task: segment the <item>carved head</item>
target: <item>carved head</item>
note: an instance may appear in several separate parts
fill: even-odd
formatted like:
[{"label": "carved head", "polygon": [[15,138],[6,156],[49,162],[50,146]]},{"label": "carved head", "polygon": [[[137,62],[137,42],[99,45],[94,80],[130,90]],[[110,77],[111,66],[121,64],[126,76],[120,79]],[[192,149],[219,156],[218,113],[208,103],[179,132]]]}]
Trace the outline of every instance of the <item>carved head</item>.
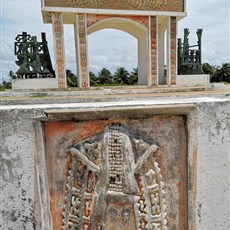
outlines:
[{"label": "carved head", "polygon": [[122,219],[125,223],[126,222],[128,221],[130,217],[130,213],[129,209],[123,209],[122,214],[121,212],[122,218]]}]

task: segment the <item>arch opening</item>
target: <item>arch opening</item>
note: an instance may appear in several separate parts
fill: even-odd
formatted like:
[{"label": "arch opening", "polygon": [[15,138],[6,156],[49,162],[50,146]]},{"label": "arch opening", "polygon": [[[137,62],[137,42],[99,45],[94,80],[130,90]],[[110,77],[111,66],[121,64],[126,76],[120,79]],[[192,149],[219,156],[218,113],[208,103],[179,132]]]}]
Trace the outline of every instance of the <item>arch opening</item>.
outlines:
[{"label": "arch opening", "polygon": [[134,37],[127,33],[120,30],[114,29],[104,29],[91,33],[88,37],[89,68],[90,86],[96,85],[107,84],[115,85],[126,84],[131,85],[136,84],[138,76],[138,48],[138,40]]},{"label": "arch opening", "polygon": [[71,24],[64,24],[63,28],[64,30],[65,37],[64,39],[65,57],[65,61],[66,77],[67,87],[78,87],[78,79],[76,65],[76,55],[74,51],[73,53],[73,45],[75,41],[75,39],[73,31],[73,25]]},{"label": "arch opening", "polygon": [[[89,36],[88,38],[89,52],[89,56],[90,70],[92,70],[92,55],[93,49],[91,46],[93,38],[98,34],[107,31],[118,31],[116,37],[122,34],[122,38],[120,38],[119,44],[112,44],[112,47],[116,46],[116,50],[122,54],[123,58],[124,59],[119,62],[123,63],[131,58],[127,52],[133,52],[132,48],[136,42],[136,44],[134,49],[136,53],[133,57],[137,56],[137,63],[135,68],[138,76],[138,84],[143,85],[147,85],[149,80],[149,63],[148,40],[148,29],[143,26],[137,22],[133,21],[129,19],[117,18],[108,18],[110,19],[105,19],[98,22],[89,27],[87,32]],[[122,49],[122,45],[123,37],[129,38],[129,42],[130,46]],[[108,32],[108,36],[111,36],[113,34]],[[107,43],[105,40],[103,45]],[[101,58],[101,55],[98,56]],[[106,58],[103,60],[106,61]],[[133,62],[133,60],[130,61]]]}]

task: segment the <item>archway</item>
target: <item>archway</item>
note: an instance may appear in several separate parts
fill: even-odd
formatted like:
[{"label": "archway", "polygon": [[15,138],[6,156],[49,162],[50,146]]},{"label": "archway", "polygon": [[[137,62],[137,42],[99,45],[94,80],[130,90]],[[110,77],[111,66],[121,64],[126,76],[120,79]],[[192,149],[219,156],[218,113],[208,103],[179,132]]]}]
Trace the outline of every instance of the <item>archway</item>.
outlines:
[{"label": "archway", "polygon": [[148,42],[149,44],[148,35],[148,29],[139,23],[129,19],[123,18],[109,18],[107,19],[101,20],[88,27],[87,34],[89,35],[97,31],[104,29],[114,29],[123,31],[133,36],[137,39],[138,45],[138,84],[145,85],[149,84],[149,47]]},{"label": "archway", "polygon": [[[137,72],[133,71],[138,67],[138,62],[137,57],[138,53],[137,46],[137,39],[131,35],[123,31],[114,29],[103,29],[92,33],[88,37],[88,52],[89,56],[88,61],[89,59],[90,84],[91,86],[95,84],[100,84],[100,80],[99,76],[95,77],[94,74],[99,75],[103,72],[104,68],[110,72],[112,76],[116,71],[118,67],[120,71],[124,70],[123,74],[127,73]],[[126,80],[129,82],[128,84],[135,84],[133,82],[134,79],[132,77]],[[101,80],[112,81],[112,77],[106,79],[102,78]],[[109,82],[115,84],[120,83],[113,79],[113,82]],[[123,84],[127,84],[124,81]]]}]

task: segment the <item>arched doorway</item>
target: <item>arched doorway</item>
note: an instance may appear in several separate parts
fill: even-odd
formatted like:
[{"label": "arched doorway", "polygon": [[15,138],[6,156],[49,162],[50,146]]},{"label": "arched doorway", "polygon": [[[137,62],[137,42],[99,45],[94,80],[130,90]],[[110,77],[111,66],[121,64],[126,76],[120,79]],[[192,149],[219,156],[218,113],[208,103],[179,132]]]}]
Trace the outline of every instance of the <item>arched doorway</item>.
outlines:
[{"label": "arched doorway", "polygon": [[[137,39],[131,35],[123,31],[114,29],[104,29],[91,33],[88,37],[89,70],[90,86],[103,84],[101,81],[105,80],[104,84],[116,85],[119,84],[133,84],[136,82],[138,62],[137,57],[138,53],[137,46]],[[122,74],[126,81],[118,81],[121,79],[117,76],[119,73]],[[105,77],[101,75],[106,71],[102,71],[107,69],[106,73],[108,73]],[[110,76],[108,75],[110,72]]]},{"label": "arched doorway", "polygon": [[138,84],[145,85],[149,84],[149,47],[148,30],[146,27],[139,23],[135,21],[129,19],[123,18],[110,17],[110,18],[100,20],[96,22],[89,26],[87,30],[87,34],[89,35],[95,32],[99,31],[103,29],[114,29],[123,31],[133,36],[137,39],[138,53]]}]

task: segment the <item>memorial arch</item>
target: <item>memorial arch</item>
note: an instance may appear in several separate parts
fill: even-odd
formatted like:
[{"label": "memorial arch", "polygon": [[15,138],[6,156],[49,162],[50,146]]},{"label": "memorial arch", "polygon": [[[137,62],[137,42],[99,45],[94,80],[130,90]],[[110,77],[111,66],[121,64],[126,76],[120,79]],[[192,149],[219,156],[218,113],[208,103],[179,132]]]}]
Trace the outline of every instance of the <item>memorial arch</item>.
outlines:
[{"label": "memorial arch", "polygon": [[138,49],[138,77],[139,75],[138,83],[141,84],[148,84],[148,70],[149,64],[148,47],[146,42],[148,39],[148,31],[146,27],[140,23],[129,19],[123,18],[114,17],[110,17],[110,18],[100,20],[95,23],[88,28],[88,35],[101,30],[104,29],[113,29],[120,30],[129,34],[137,39]]},{"label": "memorial arch", "polygon": [[[57,0],[42,0],[42,10],[44,23],[53,23],[54,48],[55,52],[55,67],[57,80],[59,88],[66,88],[65,63],[65,54],[64,43],[63,24],[74,24],[75,42],[76,62],[78,73],[78,84],[80,88],[87,88],[90,86],[89,81],[89,71],[88,51],[87,36],[92,33],[100,30],[108,28],[121,30],[137,38],[138,42],[138,60],[139,78],[138,83],[141,85],[156,86],[160,84],[176,85],[177,63],[177,21],[186,16],[185,9],[185,0],[158,0],[152,1],[148,0],[134,1],[119,0],[115,2],[111,0],[98,1],[70,0],[65,2]],[[166,79],[164,78],[165,58],[167,61],[167,74]]]}]

